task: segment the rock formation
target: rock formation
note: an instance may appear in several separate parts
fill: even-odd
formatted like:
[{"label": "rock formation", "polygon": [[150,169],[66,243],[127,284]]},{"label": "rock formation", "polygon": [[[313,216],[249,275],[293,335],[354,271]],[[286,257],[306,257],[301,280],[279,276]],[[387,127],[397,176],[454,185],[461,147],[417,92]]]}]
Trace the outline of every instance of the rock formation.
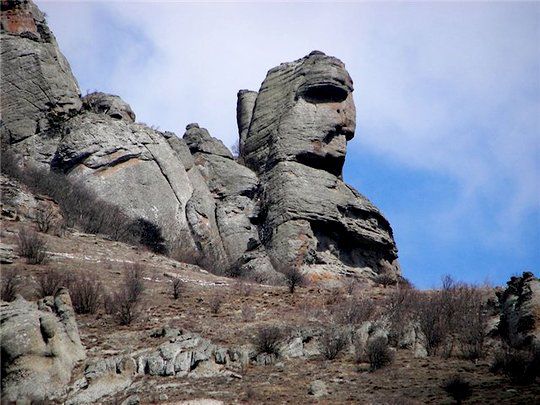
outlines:
[{"label": "rock formation", "polygon": [[[281,270],[296,265],[311,272],[360,274],[368,272],[396,274],[399,270],[396,248],[389,223],[368,200],[342,181],[342,169],[345,158],[347,141],[355,135],[355,108],[352,96],[352,81],[342,62],[315,50],[310,55],[294,62],[282,64],[268,72],[255,101],[248,132],[241,144],[241,159],[259,175],[261,184],[260,202],[261,206],[260,235],[274,266]],[[248,117],[242,111],[253,103],[246,101],[245,93],[239,93],[239,116]],[[239,125],[241,136],[246,124]]]},{"label": "rock formation", "polygon": [[120,208],[135,223],[141,222],[157,230],[164,239],[163,251],[184,260],[189,257],[215,273],[242,275],[263,282],[279,282],[283,272],[292,267],[321,278],[349,275],[370,277],[383,272],[396,276],[399,272],[396,248],[389,223],[371,203],[341,180],[347,141],[353,138],[355,127],[355,109],[352,97],[352,81],[340,60],[316,51],[299,60],[271,69],[258,92],[242,90],[238,93],[237,115],[240,157],[236,160],[225,146],[197,124],[189,124],[182,139],[169,132],[161,132],[135,122],[135,113],[120,97],[97,92],[80,98],[77,84],[48,27],[42,14],[30,0],[2,1],[2,122],[0,129],[3,148],[44,169],[64,173],[67,181],[83,185],[101,199]]},{"label": "rock formation", "polygon": [[0,303],[0,320],[2,327],[0,333],[0,343],[2,355],[2,399],[8,402],[22,400],[40,401],[62,393],[70,380],[72,370],[76,362],[85,358],[85,352],[80,340],[74,312],[69,294],[66,289],[60,289],[54,297],[48,297],[36,303],[26,301],[20,296],[12,303]]}]

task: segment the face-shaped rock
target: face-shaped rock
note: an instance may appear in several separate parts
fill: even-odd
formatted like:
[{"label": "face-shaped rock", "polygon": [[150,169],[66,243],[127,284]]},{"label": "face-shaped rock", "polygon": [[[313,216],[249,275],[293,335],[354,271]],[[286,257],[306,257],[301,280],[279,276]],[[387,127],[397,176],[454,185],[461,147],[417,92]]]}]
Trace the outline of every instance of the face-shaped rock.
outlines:
[{"label": "face-shaped rock", "polygon": [[316,168],[325,170],[340,177],[345,157],[347,141],[354,137],[355,123],[355,109],[352,94],[352,81],[342,62],[337,59],[316,51],[306,57],[294,62],[283,64],[269,71],[257,98],[252,120],[242,153],[247,165],[260,173],[282,161],[295,161]]},{"label": "face-shaped rock", "polygon": [[105,114],[114,119],[123,120],[133,123],[135,120],[135,115],[130,106],[118,96],[99,92],[95,92],[88,95],[83,98],[83,107],[86,109],[98,114]]}]

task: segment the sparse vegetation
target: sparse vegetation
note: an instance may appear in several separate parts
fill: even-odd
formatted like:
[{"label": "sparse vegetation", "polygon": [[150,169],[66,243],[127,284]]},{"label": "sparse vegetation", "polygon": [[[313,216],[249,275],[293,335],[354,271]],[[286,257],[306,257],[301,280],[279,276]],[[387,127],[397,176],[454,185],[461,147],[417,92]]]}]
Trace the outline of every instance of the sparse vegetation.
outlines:
[{"label": "sparse vegetation", "polygon": [[220,292],[216,292],[210,297],[209,304],[210,310],[212,314],[218,314],[220,311],[223,304],[225,300],[225,295]]},{"label": "sparse vegetation", "polygon": [[73,307],[76,313],[81,314],[95,314],[100,305],[102,293],[102,284],[95,277],[91,277],[87,275],[77,275],[74,279],[69,288]]},{"label": "sparse vegetation", "polygon": [[251,306],[246,304],[242,306],[241,310],[242,318],[244,322],[252,322],[256,320],[256,310]]},{"label": "sparse vegetation", "polygon": [[522,349],[515,349],[510,347],[506,347],[496,353],[493,363],[490,370],[495,373],[502,373],[508,377],[515,384],[525,385],[533,383],[536,378],[540,377],[540,348],[537,344],[530,347]]},{"label": "sparse vegetation", "polygon": [[329,308],[331,314],[337,323],[343,325],[359,325],[371,319],[375,312],[375,305],[372,300],[359,296],[353,296],[336,303]]},{"label": "sparse vegetation", "polygon": [[257,352],[258,353],[262,353],[271,354],[279,356],[280,352],[280,345],[283,338],[283,333],[281,329],[277,326],[262,326],[257,329],[256,334],[253,340],[253,343]]},{"label": "sparse vegetation", "polygon": [[175,300],[179,299],[183,292],[184,288],[184,283],[181,279],[177,278],[173,278],[172,281],[171,285],[172,291],[172,295]]},{"label": "sparse vegetation", "polygon": [[337,325],[330,324],[326,326],[320,338],[320,347],[322,355],[328,360],[332,360],[336,358],[347,346],[349,341],[347,332],[341,327]]},{"label": "sparse vegetation", "polygon": [[20,281],[18,277],[18,273],[17,269],[13,268],[8,269],[2,268],[1,271],[1,284],[2,282],[1,291],[1,298],[3,301],[10,302],[14,300],[19,288]]},{"label": "sparse vegetation", "polygon": [[296,266],[292,266],[286,271],[284,273],[289,291],[292,295],[294,293],[296,288],[304,285],[306,281],[304,276],[300,270]]},{"label": "sparse vegetation", "polygon": [[37,226],[39,231],[44,233],[48,233],[52,228],[54,223],[55,215],[54,209],[53,209],[51,204],[47,204],[42,201],[38,206],[35,212],[35,217]]},{"label": "sparse vegetation", "polygon": [[463,379],[461,376],[457,375],[448,380],[443,384],[443,388],[447,393],[450,396],[455,400],[457,404],[461,404],[472,395],[472,388],[469,382]]},{"label": "sparse vegetation", "polygon": [[382,337],[378,337],[368,342],[366,350],[366,354],[370,365],[370,369],[373,371],[384,367],[391,363],[392,363],[394,357],[388,346],[387,340]]},{"label": "sparse vegetation", "polygon": [[37,294],[41,299],[47,296],[54,296],[58,289],[63,286],[66,286],[66,279],[64,275],[59,271],[53,268],[49,268],[37,275],[37,286],[36,290]]},{"label": "sparse vegetation", "polygon": [[26,258],[28,264],[42,264],[46,262],[48,258],[47,245],[44,239],[34,230],[27,228],[23,228],[19,232],[17,242],[18,252],[21,256]]},{"label": "sparse vegetation", "polygon": [[143,293],[145,289],[143,277],[144,273],[144,269],[141,265],[137,263],[130,266],[126,266],[124,270],[123,282],[117,291],[106,297],[105,306],[108,313],[112,315],[120,325],[129,325],[140,316],[140,305]]}]

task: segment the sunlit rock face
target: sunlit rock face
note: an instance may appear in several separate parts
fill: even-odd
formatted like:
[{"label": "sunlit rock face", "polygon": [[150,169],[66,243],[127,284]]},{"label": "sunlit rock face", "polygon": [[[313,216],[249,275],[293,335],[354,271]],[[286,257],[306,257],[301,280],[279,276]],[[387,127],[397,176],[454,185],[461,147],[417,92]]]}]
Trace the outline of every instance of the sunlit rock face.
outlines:
[{"label": "sunlit rock face", "polygon": [[[259,233],[274,266],[282,271],[292,267],[300,267],[309,274],[330,277],[339,274],[372,275],[382,273],[399,274],[397,251],[389,223],[371,202],[342,181],[342,170],[345,159],[347,142],[353,138],[355,127],[355,108],[352,96],[353,83],[342,62],[315,50],[310,55],[290,63],[285,63],[269,71],[255,100],[248,131],[240,149],[242,161],[259,175],[261,186],[260,199],[261,213]],[[241,121],[240,138],[247,125]],[[237,116],[250,116],[245,112],[239,112]],[[238,107],[247,108],[239,99]]]},{"label": "sunlit rock face", "polygon": [[2,391],[2,403],[30,403],[39,402],[62,394],[70,381],[73,368],[77,362],[86,358],[85,349],[81,343],[74,312],[68,290],[61,288],[54,297],[50,296],[35,302],[29,302],[20,296],[12,303],[0,302],[0,319],[2,326],[0,333],[0,342],[2,357],[1,379]]},{"label": "sunlit rock face", "polygon": [[73,113],[81,108],[78,85],[70,69],[69,64],[59,50],[55,38],[47,26],[44,15],[32,2],[23,0],[4,0],[1,4],[1,32],[0,36],[1,50],[1,75],[0,86],[2,96],[0,102],[2,116],[0,126],[0,133],[3,144],[25,141],[31,149],[34,145],[44,154],[40,139],[34,139],[37,134],[42,133],[54,125],[55,120]]}]

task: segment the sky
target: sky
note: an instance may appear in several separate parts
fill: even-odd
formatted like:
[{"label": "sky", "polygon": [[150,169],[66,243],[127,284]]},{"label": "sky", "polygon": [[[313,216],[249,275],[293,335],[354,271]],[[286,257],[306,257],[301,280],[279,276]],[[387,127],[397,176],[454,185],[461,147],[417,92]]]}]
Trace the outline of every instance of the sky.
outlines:
[{"label": "sky", "polygon": [[349,144],[343,179],[373,201],[390,221],[397,242],[403,274],[421,289],[439,285],[442,276],[448,274],[463,282],[502,285],[511,277],[526,270],[539,274],[540,245],[540,2],[380,2],[328,3],[284,2],[188,3],[169,1],[99,1],[90,2],[37,0],[39,7],[46,12],[49,23],[79,82],[82,93],[98,90],[120,95],[135,110],[137,121],[182,135],[187,124],[196,121],[229,146],[237,140],[236,94],[239,89],[258,90],[269,68],[299,58],[316,49],[341,59],[354,80],[357,126],[355,138]]}]

